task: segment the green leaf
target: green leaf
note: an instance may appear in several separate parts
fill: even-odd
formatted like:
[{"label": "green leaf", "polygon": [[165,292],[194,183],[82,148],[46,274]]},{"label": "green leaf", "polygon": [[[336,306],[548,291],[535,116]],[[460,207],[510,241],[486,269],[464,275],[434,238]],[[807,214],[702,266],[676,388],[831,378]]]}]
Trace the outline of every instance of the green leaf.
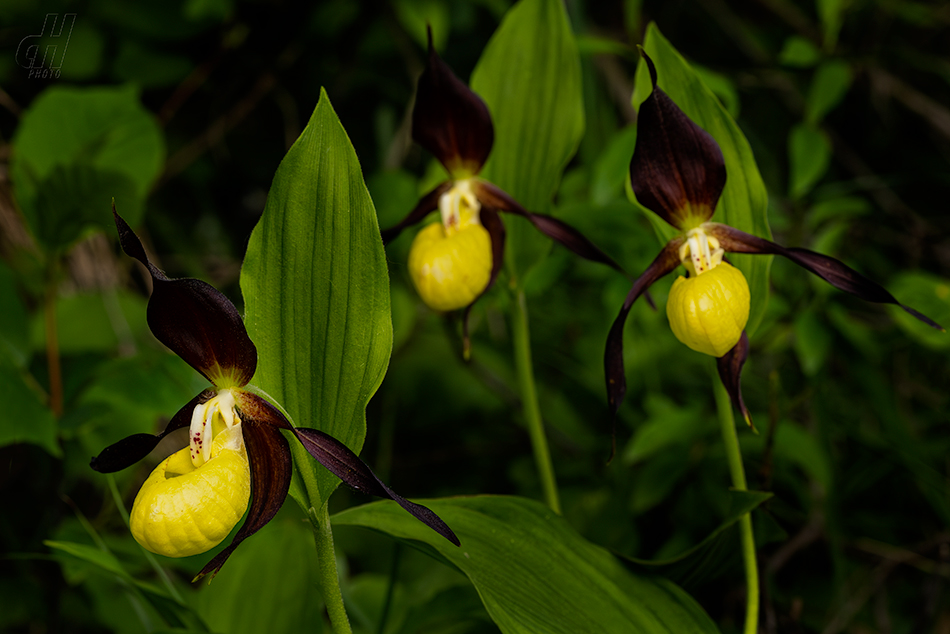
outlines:
[{"label": "green leaf", "polygon": [[832,335],[826,326],[818,316],[814,310],[807,310],[796,317],[794,325],[795,339],[794,345],[803,373],[807,376],[813,376],[823,367],[831,349]]},{"label": "green leaf", "polygon": [[833,473],[830,456],[814,436],[801,426],[788,421],[782,421],[777,428],[774,443],[776,459],[788,461],[798,466],[816,482],[821,485],[825,493],[831,492]]},{"label": "green leaf", "polygon": [[816,126],[831,111],[839,104],[846,94],[852,81],[852,73],[849,64],[842,60],[829,60],[818,67],[813,78],[806,98],[805,115],[805,122]]},{"label": "green leaf", "polygon": [[[307,126],[282,161],[275,176],[262,218],[251,235],[241,276],[249,335],[258,348],[259,358],[254,383],[281,404],[299,426],[323,430],[359,454],[365,435],[365,407],[384,377],[392,346],[388,271],[373,204],[364,183],[357,156],[327,96],[324,90]],[[321,500],[311,500],[312,505],[324,502],[340,481],[312,459],[297,443],[293,444],[298,470],[318,486]]]},{"label": "green leaf", "polygon": [[[531,212],[548,212],[564,168],[577,149],[584,130],[584,114],[579,53],[563,3],[559,0],[522,0],[510,9],[486,47],[471,77],[471,87],[487,104],[492,116],[495,136],[494,148],[480,176],[500,186]],[[530,268],[549,251],[551,242],[525,221],[508,217],[506,224],[508,235],[507,265],[519,281]]]},{"label": "green leaf", "polygon": [[460,548],[426,534],[432,532],[389,502],[380,502],[343,511],[332,518],[335,525],[365,526],[405,540],[453,566],[469,577],[493,620],[505,634],[528,633],[532,634],[594,632],[717,632],[714,624],[690,596],[668,581],[630,574],[609,552],[583,539],[565,520],[538,502],[518,497],[481,496],[464,498],[430,500],[423,502],[453,527],[462,542]]},{"label": "green leaf", "polygon": [[317,587],[317,560],[312,535],[306,523],[287,517],[277,517],[234,552],[223,571],[201,589],[196,600],[196,612],[217,632],[232,634],[275,634],[304,632],[321,632],[323,606]]},{"label": "green leaf", "polygon": [[[34,233],[49,248],[63,247],[76,238],[93,217],[108,218],[107,210],[113,195],[124,217],[132,224],[137,224],[144,208],[144,200],[164,161],[164,144],[161,130],[150,113],[143,108],[133,87],[76,88],[56,85],[44,91],[24,114],[13,140],[15,150],[11,173],[18,203]],[[80,219],[75,217],[81,203],[83,207]],[[61,223],[68,225],[67,231],[57,227]]]},{"label": "green leaf", "polygon": [[821,52],[810,40],[801,36],[793,35],[786,39],[780,52],[778,57],[778,61],[781,65],[800,68],[804,68],[811,67],[818,63],[821,57]]},{"label": "green leaf", "polygon": [[830,51],[834,49],[843,21],[843,15],[849,0],[816,0],[816,7],[822,26],[824,33],[823,43],[825,51]]},{"label": "green leaf", "polygon": [[[771,238],[767,215],[767,193],[749,143],[738,126],[709,88],[705,86],[687,62],[663,36],[652,22],[648,27],[643,46],[656,65],[659,85],[688,116],[715,138],[723,153],[727,174],[727,181],[713,220],[765,238]],[[748,281],[752,296],[750,316],[746,328],[749,335],[753,334],[765,311],[769,287],[768,279],[772,256],[729,254],[730,261],[742,271]],[[633,102],[635,108],[648,97],[652,89],[644,62],[637,69]],[[661,221],[651,212],[647,215],[656,223]],[[671,235],[664,230],[664,236]]]},{"label": "green leaf", "polygon": [[824,132],[810,125],[797,124],[789,132],[788,150],[789,158],[789,198],[798,199],[809,193],[826,172],[829,166],[832,152],[831,144]]},{"label": "green leaf", "polygon": [[635,558],[627,558],[638,570],[660,574],[668,578],[683,581],[703,575],[710,564],[720,559],[722,546],[738,548],[739,538],[737,533],[730,530],[742,516],[756,508],[772,497],[772,493],[757,491],[747,491],[729,490],[730,503],[728,512],[719,525],[701,542],[673,557],[652,560]]},{"label": "green leaf", "polygon": [[4,412],[0,419],[0,447],[18,443],[31,443],[41,447],[54,457],[60,457],[62,452],[57,441],[57,423],[51,411],[45,406],[35,388],[28,383],[24,371],[16,367],[5,355],[0,355],[0,403],[3,403]]},{"label": "green leaf", "polygon": [[[922,272],[908,272],[899,275],[888,283],[888,287],[900,301],[918,310],[946,328],[950,327],[950,279]],[[950,334],[938,331],[922,323],[898,307],[894,306],[889,308],[899,327],[920,343],[934,349],[943,350],[950,348]]]}]

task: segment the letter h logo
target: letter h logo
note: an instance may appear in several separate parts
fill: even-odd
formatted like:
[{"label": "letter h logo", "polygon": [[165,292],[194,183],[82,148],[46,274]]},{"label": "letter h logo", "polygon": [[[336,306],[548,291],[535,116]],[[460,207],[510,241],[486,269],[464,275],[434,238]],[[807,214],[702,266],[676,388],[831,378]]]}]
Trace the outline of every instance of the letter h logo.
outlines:
[{"label": "letter h logo", "polygon": [[[77,14],[73,13],[63,14],[62,19],[58,20],[59,13],[47,13],[41,34],[25,36],[19,44],[15,56],[18,65],[29,70],[29,76],[46,78],[52,76],[58,77],[63,64],[66,52]],[[40,47],[43,42],[47,43],[42,56],[39,55]],[[28,43],[33,38],[39,39],[38,43]],[[61,51],[57,54],[61,43]]]}]

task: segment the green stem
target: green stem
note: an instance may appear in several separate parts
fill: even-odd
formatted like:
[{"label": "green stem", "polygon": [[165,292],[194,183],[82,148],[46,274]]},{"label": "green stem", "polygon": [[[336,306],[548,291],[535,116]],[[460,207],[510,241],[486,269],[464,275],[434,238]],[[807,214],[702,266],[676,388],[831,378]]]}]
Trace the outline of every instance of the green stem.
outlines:
[{"label": "green stem", "polygon": [[[731,401],[727,392],[718,377],[714,376],[714,391],[733,488],[742,491],[748,490],[735,423]],[[759,604],[759,581],[751,513],[747,513],[739,518],[740,539],[745,571],[747,590],[746,616],[744,634],[756,634],[758,630]]]},{"label": "green stem", "polygon": [[557,513],[561,513],[560,501],[552,462],[541,416],[534,377],[530,343],[530,336],[526,300],[523,290],[517,289],[515,297],[515,311],[512,330],[516,369],[521,393],[522,406],[531,439],[533,451],[546,502],[549,507]]},{"label": "green stem", "polygon": [[314,530],[315,542],[318,558],[318,582],[330,620],[332,629],[335,634],[352,634],[351,626],[344,605],[335,555],[334,543],[327,504],[322,504],[319,511],[313,508],[310,509],[310,517]]}]

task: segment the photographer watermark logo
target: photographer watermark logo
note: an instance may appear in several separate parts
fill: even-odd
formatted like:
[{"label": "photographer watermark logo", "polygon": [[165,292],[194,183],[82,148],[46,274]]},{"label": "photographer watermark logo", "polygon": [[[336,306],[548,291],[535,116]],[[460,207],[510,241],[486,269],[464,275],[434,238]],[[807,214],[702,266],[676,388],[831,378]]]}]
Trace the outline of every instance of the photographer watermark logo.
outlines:
[{"label": "photographer watermark logo", "polygon": [[73,13],[63,13],[61,20],[58,13],[47,13],[40,34],[26,36],[20,42],[15,55],[17,64],[28,70],[30,78],[54,79],[59,78],[66,52],[77,14]]}]

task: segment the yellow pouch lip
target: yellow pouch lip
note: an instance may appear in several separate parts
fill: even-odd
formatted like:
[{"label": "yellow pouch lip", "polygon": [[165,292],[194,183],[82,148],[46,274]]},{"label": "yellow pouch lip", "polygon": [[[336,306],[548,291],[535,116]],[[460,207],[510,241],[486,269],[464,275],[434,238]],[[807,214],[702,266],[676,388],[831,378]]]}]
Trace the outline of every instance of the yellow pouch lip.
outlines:
[{"label": "yellow pouch lip", "polygon": [[750,305],[750,295],[748,285],[741,271],[723,261],[712,269],[689,278],[679,277],[674,283],[667,301],[667,314],[673,334],[683,343],[694,350],[718,358],[726,354],[738,341],[748,320]]},{"label": "yellow pouch lip", "polygon": [[423,228],[417,235],[410,249],[409,262],[410,275],[419,295],[428,306],[439,311],[449,311],[462,308],[473,302],[486,288],[490,280],[492,264],[491,238],[486,229],[470,214],[462,214],[459,226],[448,231],[439,223],[433,223]]},{"label": "yellow pouch lip", "polygon": [[193,467],[190,455],[190,447],[185,447],[167,458],[156,467],[142,486],[135,500],[130,518],[130,529],[137,542],[151,552],[170,557],[183,557],[203,553],[220,543],[243,516],[250,500],[250,471],[240,423],[219,433],[213,441],[212,458],[198,468]]}]

